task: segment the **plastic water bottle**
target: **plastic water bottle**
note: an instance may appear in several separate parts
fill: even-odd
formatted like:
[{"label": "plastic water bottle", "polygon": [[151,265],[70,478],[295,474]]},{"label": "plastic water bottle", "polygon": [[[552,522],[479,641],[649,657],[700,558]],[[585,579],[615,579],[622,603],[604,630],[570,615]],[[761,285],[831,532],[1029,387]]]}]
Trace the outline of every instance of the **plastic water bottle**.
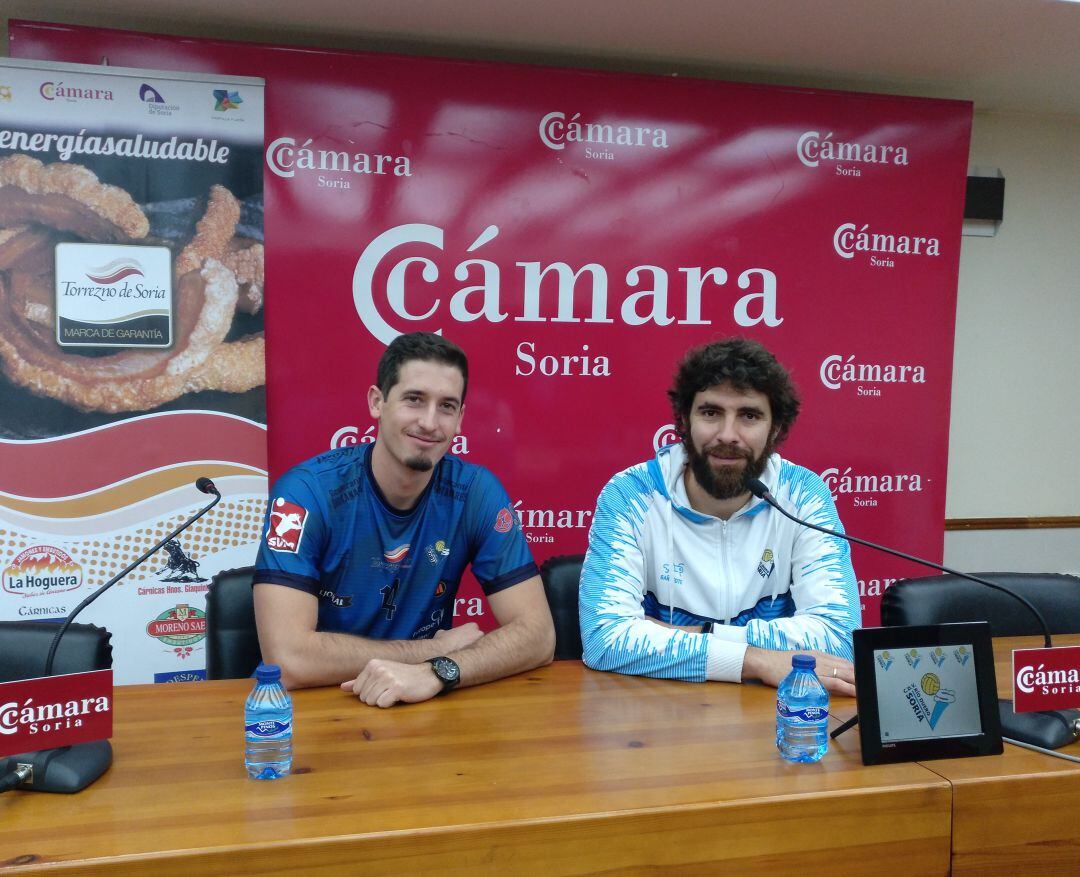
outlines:
[{"label": "plastic water bottle", "polygon": [[797,654],[792,657],[792,670],[779,686],[777,694],[776,745],[782,757],[791,762],[810,763],[819,761],[827,751],[828,735],[829,694],[815,673],[816,659],[811,655]]},{"label": "plastic water bottle", "polygon": [[245,704],[245,764],[249,777],[256,779],[277,779],[288,775],[291,771],[292,755],[292,731],[293,709],[292,701],[281,682],[281,672],[279,666],[260,664],[256,670],[256,684]]}]

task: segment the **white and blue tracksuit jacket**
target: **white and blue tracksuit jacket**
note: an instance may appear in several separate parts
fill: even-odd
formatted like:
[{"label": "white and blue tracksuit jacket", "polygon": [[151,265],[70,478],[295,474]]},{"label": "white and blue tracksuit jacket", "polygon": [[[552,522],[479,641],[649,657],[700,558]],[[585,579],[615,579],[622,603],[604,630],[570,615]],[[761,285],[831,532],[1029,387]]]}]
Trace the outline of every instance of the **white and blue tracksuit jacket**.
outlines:
[{"label": "white and blue tracksuit jacket", "polygon": [[[580,584],[580,620],[585,663],[594,669],[691,681],[740,681],[744,654],[748,645],[775,650],[817,650],[852,659],[852,630],[860,623],[860,604],[847,541],[799,526],[756,498],[726,521],[691,509],[683,481],[686,456],[681,444],[661,448],[655,459],[632,467],[611,478],[598,499]],[[838,531],[843,531],[830,492],[818,475],[773,454],[761,478],[780,505],[796,516]],[[655,625],[649,617],[681,626],[714,621],[711,636]]]}]

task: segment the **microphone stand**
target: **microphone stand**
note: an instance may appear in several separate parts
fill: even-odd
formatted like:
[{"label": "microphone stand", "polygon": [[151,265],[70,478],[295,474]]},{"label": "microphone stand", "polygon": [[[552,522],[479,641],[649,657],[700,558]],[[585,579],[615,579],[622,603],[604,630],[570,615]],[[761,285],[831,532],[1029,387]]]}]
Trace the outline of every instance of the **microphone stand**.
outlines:
[{"label": "microphone stand", "polygon": [[[825,534],[839,538],[971,581],[1009,595],[1024,605],[1037,620],[1042,630],[1045,648],[1052,648],[1050,629],[1043,615],[1027,598],[1007,588],[977,576],[957,570],[857,537],[813,524],[796,517],[781,507],[761,479],[752,478],[745,481],[746,488],[756,497],[761,499],[793,522]],[[1003,727],[1014,737],[1019,738],[1027,745],[1044,739],[1033,729],[1036,722],[1044,717],[1042,713],[1018,714],[1012,709],[1012,702],[1007,699],[999,699],[999,709]],[[1060,711],[1049,711],[1072,731],[1073,740],[1080,734],[1080,718],[1072,720],[1061,715]],[[834,739],[857,724],[859,719],[857,714],[830,733],[830,738]]]},{"label": "microphone stand", "polygon": [[[112,749],[108,739],[10,756],[4,769],[5,779],[0,781],[0,792],[12,788],[24,788],[30,790],[69,793],[80,791],[101,776],[112,762]],[[176,528],[123,570],[87,597],[69,614],[52,640],[45,664],[44,677],[52,676],[54,660],[61,638],[81,611],[160,549],[169,540],[178,535],[213,508],[221,499],[221,494],[209,478],[201,477],[195,484],[201,492],[214,495],[212,501],[193,516]]]}]

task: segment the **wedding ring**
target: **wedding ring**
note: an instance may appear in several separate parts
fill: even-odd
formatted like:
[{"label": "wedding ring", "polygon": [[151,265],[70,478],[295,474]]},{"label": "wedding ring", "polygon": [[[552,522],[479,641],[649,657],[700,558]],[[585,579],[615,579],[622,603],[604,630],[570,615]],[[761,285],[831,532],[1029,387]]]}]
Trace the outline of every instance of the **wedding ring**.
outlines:
[{"label": "wedding ring", "polygon": [[837,669],[835,666],[832,670],[832,676],[835,677],[837,676]]}]

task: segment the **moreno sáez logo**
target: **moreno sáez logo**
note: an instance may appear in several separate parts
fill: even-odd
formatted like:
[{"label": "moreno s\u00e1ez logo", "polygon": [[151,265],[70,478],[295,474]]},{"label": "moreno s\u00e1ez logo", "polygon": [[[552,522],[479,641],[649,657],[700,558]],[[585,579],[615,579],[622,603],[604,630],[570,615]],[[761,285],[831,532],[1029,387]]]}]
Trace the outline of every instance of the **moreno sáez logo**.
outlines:
[{"label": "moreno s\u00e1ez logo", "polygon": [[[570,115],[560,111],[548,112],[541,118],[538,128],[540,140],[550,149],[560,151],[565,149],[567,144],[580,143],[606,147],[613,146],[640,147],[663,149],[669,148],[668,135],[666,128],[604,120],[582,120],[581,113],[576,112]],[[598,154],[588,157],[613,158],[609,150],[603,150]]]},{"label": "moreno s\u00e1ez logo", "polygon": [[834,354],[823,359],[819,371],[819,377],[824,386],[833,390],[841,389],[845,384],[856,384],[858,396],[881,396],[880,385],[895,384],[926,384],[926,369],[923,365],[857,362],[854,354],[846,356]]},{"label": "moreno s\u00e1ez logo", "polygon": [[[576,268],[564,262],[516,261],[515,272],[485,258],[465,258],[451,272],[461,286],[434,295],[430,288],[446,276],[433,259],[414,251],[445,250],[445,231],[439,226],[416,223],[396,226],[378,235],[368,244],[357,261],[353,276],[354,305],[362,322],[375,338],[387,345],[403,331],[390,323],[381,311],[388,311],[400,326],[437,318],[441,310],[456,322],[501,322],[511,316],[516,323],[619,323],[636,326],[653,323],[659,326],[713,325],[702,313],[703,304],[718,287],[729,286],[729,270],[719,266],[689,266],[669,270],[651,263],[630,268],[616,283],[602,263],[588,262]],[[752,266],[731,277],[741,292],[731,306],[731,316],[740,327],[781,325],[783,318],[778,315],[778,280],[773,270]],[[521,341],[516,352],[525,374],[610,374],[609,363],[593,351],[583,351],[580,344],[573,353],[552,357],[556,370],[544,367],[544,353],[531,341]],[[488,225],[465,250],[472,255],[500,235],[499,226]],[[503,285],[514,284],[504,294]],[[441,334],[441,326],[430,329]]]},{"label": "moreno s\u00e1ez logo", "polygon": [[[299,171],[320,175],[332,173],[348,175],[391,175],[408,178],[412,173],[409,156],[321,148],[315,145],[312,137],[301,140],[287,135],[273,140],[266,149],[266,163],[272,173],[283,178],[294,178]],[[344,177],[331,178],[320,176],[322,186],[332,188],[351,188],[348,179]]]},{"label": "moreno s\u00e1ez logo", "polygon": [[871,229],[869,224],[865,223],[860,226],[852,222],[845,222],[838,226],[833,232],[833,245],[835,252],[843,259],[853,259],[857,253],[866,253],[869,257],[870,264],[876,267],[895,267],[895,260],[889,257],[898,255],[907,256],[924,256],[935,257],[940,255],[941,247],[939,239],[935,237],[916,234],[885,232]]},{"label": "moreno s\u00e1ez logo", "polygon": [[[823,135],[817,131],[805,131],[798,139],[796,149],[798,159],[806,167],[817,168],[822,161],[853,164],[885,164],[897,166],[909,165],[909,155],[907,146],[901,144],[858,141],[841,141],[833,139],[833,131]],[[838,164],[836,174],[846,176],[861,176],[861,171],[856,167],[844,167]]]}]

